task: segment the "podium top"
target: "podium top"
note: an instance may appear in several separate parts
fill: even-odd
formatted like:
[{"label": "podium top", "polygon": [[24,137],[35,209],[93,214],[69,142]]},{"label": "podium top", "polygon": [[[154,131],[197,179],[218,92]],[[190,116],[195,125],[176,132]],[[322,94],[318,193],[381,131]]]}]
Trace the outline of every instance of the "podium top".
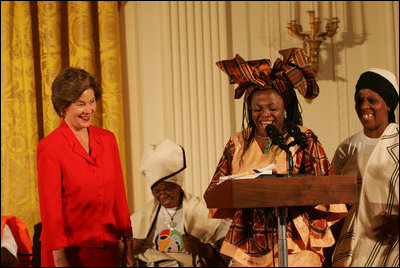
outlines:
[{"label": "podium top", "polygon": [[334,204],[353,203],[358,202],[356,175],[352,175],[311,176],[309,175],[290,177],[285,177],[269,176],[252,179],[234,179],[225,181],[211,189],[205,194],[205,199],[208,208],[254,208],[288,206],[309,206],[321,204]]}]

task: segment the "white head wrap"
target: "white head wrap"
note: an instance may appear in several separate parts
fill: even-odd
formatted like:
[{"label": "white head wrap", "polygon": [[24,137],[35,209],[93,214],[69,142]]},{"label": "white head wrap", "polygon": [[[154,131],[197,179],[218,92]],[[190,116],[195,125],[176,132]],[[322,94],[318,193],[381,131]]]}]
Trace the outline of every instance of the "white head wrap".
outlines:
[{"label": "white head wrap", "polygon": [[139,171],[145,176],[147,181],[152,189],[157,183],[164,181],[171,182],[183,187],[184,175],[183,171],[186,167],[186,162],[184,149],[179,145],[168,139],[167,139],[156,145],[146,144],[144,149],[141,166],[140,165]]},{"label": "white head wrap", "polygon": [[372,68],[368,70],[368,71],[376,73],[380,75],[389,81],[393,86],[399,95],[399,89],[395,75],[391,72],[387,70],[378,68]]}]

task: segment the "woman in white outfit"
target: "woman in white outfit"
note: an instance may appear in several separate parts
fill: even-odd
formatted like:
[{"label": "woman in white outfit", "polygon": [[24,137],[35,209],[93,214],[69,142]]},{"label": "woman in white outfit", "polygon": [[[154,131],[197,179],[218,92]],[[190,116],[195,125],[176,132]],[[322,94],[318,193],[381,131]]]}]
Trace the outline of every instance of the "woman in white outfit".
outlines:
[{"label": "woman in white outfit", "polygon": [[399,143],[399,125],[395,123],[395,117],[394,112],[399,101],[399,91],[395,76],[387,70],[372,68],[361,75],[356,85],[355,100],[355,108],[360,121],[363,126],[363,130],[348,138],[340,144],[335,153],[332,163],[333,171],[337,174],[357,174],[359,202],[352,205],[351,209],[345,221],[331,261],[333,266],[399,266]]}]

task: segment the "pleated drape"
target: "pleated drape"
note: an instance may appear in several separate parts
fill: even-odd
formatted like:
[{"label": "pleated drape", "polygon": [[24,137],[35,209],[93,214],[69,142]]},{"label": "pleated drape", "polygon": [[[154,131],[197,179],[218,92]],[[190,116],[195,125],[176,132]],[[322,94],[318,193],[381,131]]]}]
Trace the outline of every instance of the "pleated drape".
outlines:
[{"label": "pleated drape", "polygon": [[38,24],[40,47],[40,61],[42,88],[43,125],[44,131],[44,137],[51,133],[60,124],[60,120],[55,112],[51,100],[51,85],[58,73],[62,69],[61,22],[61,2],[55,1],[38,1]]},{"label": "pleated drape", "polygon": [[131,138],[131,153],[129,169],[132,170],[134,209],[139,209],[147,201],[153,198],[143,175],[139,171],[144,144],[157,144],[167,137],[182,146],[185,150],[187,167],[184,172],[184,190],[201,197],[210,181],[230,135],[235,132],[233,108],[233,86],[229,87],[228,80],[215,64],[218,60],[229,58],[229,52],[227,27],[229,4],[223,1],[139,1],[137,2],[127,2],[124,12],[126,37],[128,85],[131,115],[127,124],[132,134],[127,139]]},{"label": "pleated drape", "polygon": [[61,69],[68,66],[83,68],[96,77],[101,83],[103,95],[97,106],[97,110],[92,124],[112,131],[115,135],[118,143],[125,181],[126,185],[125,144],[119,31],[119,1],[105,1],[1,1],[1,10],[1,118],[1,215],[18,215],[27,225],[30,236],[33,237],[33,226],[40,221],[40,213],[37,187],[36,150],[38,141],[53,131],[59,124],[61,119],[55,113],[51,100],[51,84]]},{"label": "pleated drape", "polygon": [[30,7],[30,3],[26,1],[1,2],[1,122],[1,215],[14,215],[20,217],[28,226],[29,234],[33,236],[33,225],[40,221],[40,212],[38,203],[36,161],[36,149],[38,141],[38,132],[34,64]]},{"label": "pleated drape", "polygon": [[122,92],[122,78],[120,45],[119,18],[118,7],[116,3],[112,5],[107,2],[99,1],[98,3],[98,7],[100,51],[100,62],[102,82],[102,87],[108,89],[103,91],[102,116],[103,127],[111,131],[115,134],[120,150],[120,155],[125,174],[126,157],[125,150],[125,141],[124,120],[120,120],[120,118],[124,118],[123,113],[124,113],[122,103],[123,103]]},{"label": "pleated drape", "polygon": [[166,61],[171,72],[171,83],[164,87],[166,96],[170,96],[172,105],[166,109],[167,112],[165,116],[169,121],[167,134],[184,147],[187,153],[188,167],[186,171],[185,189],[199,196],[203,195],[205,189],[208,185],[224,147],[230,135],[233,131],[230,124],[229,103],[230,99],[226,81],[219,70],[215,67],[215,63],[218,59],[227,58],[226,33],[226,27],[222,27],[226,22],[225,2],[189,1],[169,1],[162,4],[162,11],[170,15],[170,21],[162,24],[162,31],[169,32],[170,36],[165,36],[165,43],[169,44],[171,52],[165,55]]},{"label": "pleated drape", "polygon": [[[68,4],[68,10],[69,50],[70,66],[83,68],[96,77],[99,77],[96,67],[95,58],[94,30],[92,23],[92,16],[93,16],[90,2],[84,1],[70,1]],[[93,118],[92,124],[98,126],[102,126],[102,111],[101,100],[97,104],[97,111]]]}]

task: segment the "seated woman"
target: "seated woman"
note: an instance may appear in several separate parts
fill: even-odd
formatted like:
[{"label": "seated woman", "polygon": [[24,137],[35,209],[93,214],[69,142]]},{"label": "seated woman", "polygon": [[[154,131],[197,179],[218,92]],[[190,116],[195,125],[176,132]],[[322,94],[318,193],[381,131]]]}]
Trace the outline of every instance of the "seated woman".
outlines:
[{"label": "seated woman", "polygon": [[145,148],[140,170],[146,178],[155,199],[147,203],[144,207],[132,214],[131,218],[133,234],[133,254],[139,266],[162,266],[166,267],[177,266],[191,267],[196,266],[226,266],[226,262],[218,252],[223,239],[230,225],[230,221],[215,219],[209,219],[206,204],[202,199],[185,192],[182,187],[184,177],[183,172],[186,167],[185,153],[183,147],[167,139],[155,146],[148,144]]}]

